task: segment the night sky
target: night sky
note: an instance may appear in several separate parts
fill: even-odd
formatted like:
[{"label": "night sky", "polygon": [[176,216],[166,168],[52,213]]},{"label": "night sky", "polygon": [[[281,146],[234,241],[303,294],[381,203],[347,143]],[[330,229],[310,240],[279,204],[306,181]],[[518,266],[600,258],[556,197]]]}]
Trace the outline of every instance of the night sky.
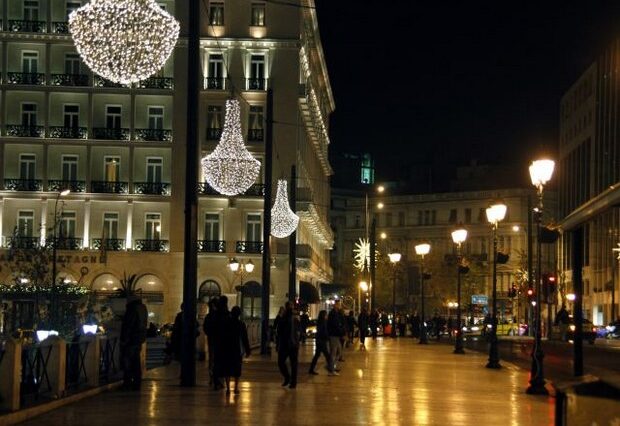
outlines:
[{"label": "night sky", "polygon": [[332,153],[368,151],[375,155],[379,175],[389,175],[395,163],[430,164],[446,167],[468,163],[472,157],[483,163],[502,164],[528,163],[536,152],[557,151],[559,102],[562,95],[614,37],[620,35],[620,1],[549,1],[545,0],[513,2],[383,0],[379,1],[316,0],[319,24],[337,109],[331,120]]}]

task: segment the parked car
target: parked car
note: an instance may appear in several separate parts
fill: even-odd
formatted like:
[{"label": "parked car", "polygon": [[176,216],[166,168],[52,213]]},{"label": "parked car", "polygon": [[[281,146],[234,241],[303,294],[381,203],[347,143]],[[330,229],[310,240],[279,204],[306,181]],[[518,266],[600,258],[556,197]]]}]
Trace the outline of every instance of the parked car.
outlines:
[{"label": "parked car", "polygon": [[[597,328],[590,320],[583,318],[582,334],[583,340],[588,341],[589,344],[594,344],[597,337]],[[566,335],[566,341],[570,341],[574,340],[575,332],[576,328],[573,316],[569,317],[569,324],[568,329]]]}]

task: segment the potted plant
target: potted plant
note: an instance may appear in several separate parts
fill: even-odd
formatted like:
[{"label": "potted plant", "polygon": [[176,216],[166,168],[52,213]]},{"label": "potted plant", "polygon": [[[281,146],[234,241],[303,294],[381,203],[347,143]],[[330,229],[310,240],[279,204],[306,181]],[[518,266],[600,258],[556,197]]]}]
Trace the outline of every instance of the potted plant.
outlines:
[{"label": "potted plant", "polygon": [[135,274],[128,275],[124,271],[123,277],[120,281],[120,288],[116,290],[116,294],[110,298],[110,302],[111,308],[115,315],[121,316],[125,313],[128,296],[129,297],[141,290],[136,288],[139,275]]}]

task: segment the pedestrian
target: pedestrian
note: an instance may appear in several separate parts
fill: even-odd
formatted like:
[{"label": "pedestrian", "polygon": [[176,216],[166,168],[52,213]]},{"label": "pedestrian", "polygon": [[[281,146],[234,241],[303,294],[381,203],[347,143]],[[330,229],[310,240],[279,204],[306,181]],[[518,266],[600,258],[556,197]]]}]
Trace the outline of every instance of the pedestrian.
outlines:
[{"label": "pedestrian", "polygon": [[398,319],[398,324],[399,334],[401,337],[405,337],[406,328],[407,320],[405,314],[401,313],[400,312]]},{"label": "pedestrian", "polygon": [[349,310],[349,314],[346,318],[346,323],[347,335],[348,339],[347,342],[347,346],[352,346],[354,342],[354,339],[356,322],[353,310]]},{"label": "pedestrian", "polygon": [[369,318],[369,322],[371,330],[372,337],[373,341],[377,339],[377,331],[379,323],[379,315],[376,309],[370,314]]},{"label": "pedestrian", "polygon": [[327,326],[330,345],[330,354],[334,371],[338,371],[337,362],[341,360],[342,356],[342,348],[341,339],[345,336],[344,323],[341,319],[340,311],[341,309],[340,301],[336,300],[331,311],[329,313],[327,321]]},{"label": "pedestrian", "polygon": [[327,313],[325,310],[321,310],[317,319],[317,329],[315,341],[315,351],[309,370],[309,374],[314,375],[318,375],[315,369],[318,360],[322,354],[325,358],[327,363],[326,365],[329,375],[338,375],[338,373],[334,371],[330,354],[328,350],[329,336],[327,329]]},{"label": "pedestrian", "polygon": [[[174,323],[171,335],[171,351],[175,359],[180,362],[181,360],[182,342],[183,328],[184,304],[180,304],[181,311],[177,313]],[[199,333],[198,329],[199,327],[197,320],[195,320],[195,337],[198,337]]]},{"label": "pedestrian", "polygon": [[416,310],[411,318],[411,321],[412,335],[415,339],[420,337],[420,330],[421,320]]},{"label": "pedestrian", "polygon": [[223,295],[219,297],[216,314],[214,317],[213,331],[214,351],[214,363],[213,367],[214,373],[214,390],[222,389],[223,387],[221,380],[227,378],[227,366],[226,335],[228,327],[230,315],[228,308],[228,300],[226,296]]},{"label": "pedestrian", "polygon": [[281,319],[284,314],[284,307],[280,307],[278,313],[275,318],[273,322],[272,329],[272,335],[275,346],[277,351],[279,347],[278,329],[279,323]]},{"label": "pedestrian", "polygon": [[223,372],[226,385],[226,394],[230,395],[230,379],[234,378],[234,395],[239,394],[238,382],[241,375],[242,363],[243,356],[249,357],[251,352],[246,326],[244,322],[240,320],[241,310],[238,306],[234,306],[230,312],[230,316],[226,327],[226,331],[224,335],[224,351],[226,354],[226,361],[223,367]]},{"label": "pedestrian", "polygon": [[203,324],[203,331],[207,339],[208,351],[208,360],[209,382],[210,386],[214,384],[214,361],[215,331],[214,327],[215,327],[218,300],[216,298],[212,298],[208,303],[209,311],[205,317]]},{"label": "pedestrian", "polygon": [[364,307],[358,317],[357,323],[359,331],[360,346],[360,350],[366,350],[365,344],[365,340],[368,332],[369,321],[369,317],[367,313],[366,308]]},{"label": "pedestrian", "polygon": [[[279,347],[277,348],[278,352],[278,364],[280,371],[284,378],[282,386],[288,386],[292,389],[296,388],[297,382],[298,355],[299,347],[299,333],[300,327],[299,322],[299,317],[294,311],[292,302],[288,301],[285,306],[284,312],[278,323],[277,334]],[[288,358],[290,362],[290,373],[286,363]]]},{"label": "pedestrian", "polygon": [[569,323],[569,315],[564,305],[562,305],[560,309],[556,314],[554,325],[559,326],[560,336],[561,340],[566,340]]},{"label": "pedestrian", "polygon": [[142,375],[141,354],[142,345],[146,340],[148,313],[146,307],[142,302],[139,296],[133,294],[128,297],[128,301],[121,325],[120,344],[123,372],[123,389],[139,390],[141,386]]},{"label": "pedestrian", "polygon": [[309,324],[309,316],[307,312],[303,311],[300,316],[300,333],[301,343],[305,343],[307,336],[307,328]]}]

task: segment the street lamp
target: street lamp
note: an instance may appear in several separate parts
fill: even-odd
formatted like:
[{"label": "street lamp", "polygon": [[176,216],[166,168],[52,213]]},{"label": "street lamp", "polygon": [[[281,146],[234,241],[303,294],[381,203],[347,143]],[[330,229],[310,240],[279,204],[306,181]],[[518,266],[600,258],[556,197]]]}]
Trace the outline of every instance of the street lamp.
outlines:
[{"label": "street lamp", "polygon": [[243,287],[244,275],[246,273],[252,273],[255,266],[251,259],[244,263],[240,263],[236,258],[232,258],[229,262],[229,267],[232,272],[236,274],[239,274],[240,278],[240,286],[239,288]]},{"label": "street lamp", "polygon": [[543,367],[543,361],[544,355],[541,342],[542,335],[541,330],[541,267],[542,260],[541,251],[541,225],[543,210],[543,194],[544,186],[552,177],[555,165],[554,160],[544,159],[531,162],[529,169],[532,184],[536,187],[538,196],[538,206],[534,209],[537,232],[537,262],[536,273],[535,338],[532,354],[531,375],[530,384],[526,391],[529,394],[547,394],[548,392],[545,387]]},{"label": "street lamp", "polygon": [[393,265],[393,274],[392,297],[392,318],[391,337],[396,338],[396,320],[395,301],[396,289],[395,291],[396,283],[396,268],[397,264],[401,259],[402,255],[399,253],[389,253],[388,256],[390,261]]},{"label": "street lamp", "polygon": [[365,294],[368,290],[369,287],[367,282],[365,281],[361,281],[358,286],[358,308],[360,313],[361,311],[362,306],[361,293]]},{"label": "street lamp", "polygon": [[497,233],[499,222],[505,218],[507,207],[503,202],[499,201],[494,203],[486,209],[487,220],[492,225],[493,233],[493,265],[492,288],[492,323],[490,339],[489,358],[486,368],[501,368],[499,361],[497,334],[497,255],[498,257],[497,248],[498,240]]},{"label": "street lamp", "polygon": [[461,227],[460,227],[451,233],[452,239],[457,247],[457,285],[457,327],[455,345],[454,354],[464,354],[461,318],[461,248],[462,244],[467,238],[467,230]]},{"label": "street lamp", "polygon": [[425,309],[424,286],[424,260],[425,256],[429,254],[431,248],[430,244],[424,243],[415,246],[415,250],[417,255],[421,256],[421,268],[420,275],[421,299],[421,313],[422,315],[420,325],[420,344],[428,344],[426,332],[425,319]]},{"label": "street lamp", "polygon": [[53,235],[52,246],[52,263],[53,261],[52,269],[52,284],[54,285],[56,281],[57,265],[57,237],[56,230],[59,223],[58,212],[57,213],[59,199],[69,194],[71,189],[65,189],[57,193],[55,202],[54,213]]}]

